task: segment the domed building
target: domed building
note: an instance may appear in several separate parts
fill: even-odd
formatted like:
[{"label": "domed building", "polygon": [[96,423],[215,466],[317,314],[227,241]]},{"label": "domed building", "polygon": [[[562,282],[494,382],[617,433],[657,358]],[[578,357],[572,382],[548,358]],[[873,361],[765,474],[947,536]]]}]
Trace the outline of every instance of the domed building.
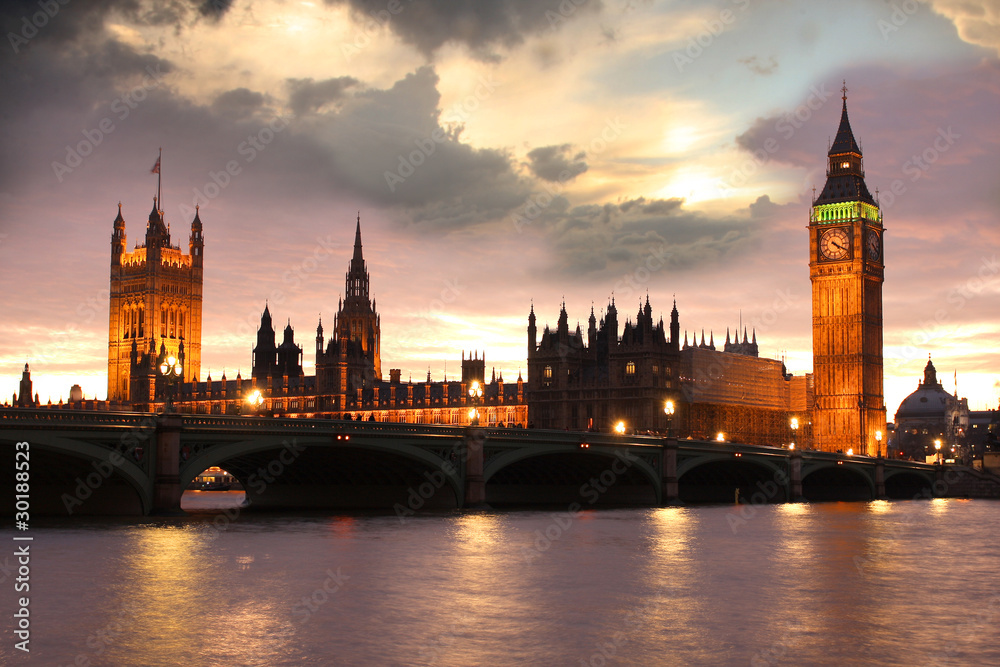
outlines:
[{"label": "domed building", "polygon": [[929,358],[924,373],[924,378],[916,390],[902,401],[895,415],[895,449],[901,451],[904,457],[922,461],[928,456],[936,456],[935,442],[940,440],[942,457],[960,459],[965,455],[965,436],[969,426],[969,417],[968,399],[947,393],[937,378],[935,367]]}]

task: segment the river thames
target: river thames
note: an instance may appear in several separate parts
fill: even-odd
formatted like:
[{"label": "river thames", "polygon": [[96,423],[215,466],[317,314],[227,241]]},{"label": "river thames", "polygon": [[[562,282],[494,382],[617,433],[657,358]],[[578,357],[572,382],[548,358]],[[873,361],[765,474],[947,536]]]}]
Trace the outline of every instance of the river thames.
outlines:
[{"label": "river thames", "polygon": [[[491,511],[418,515],[401,520],[392,514],[310,515],[260,515],[222,507],[239,501],[241,493],[188,492],[183,505],[194,514],[181,519],[53,519],[32,529],[31,654],[19,652],[8,620],[0,661],[6,664],[73,665],[620,665],[1000,665],[1000,585],[1000,504],[985,499],[620,509],[589,511]],[[12,611],[15,599],[9,560],[4,563],[5,606]]]}]

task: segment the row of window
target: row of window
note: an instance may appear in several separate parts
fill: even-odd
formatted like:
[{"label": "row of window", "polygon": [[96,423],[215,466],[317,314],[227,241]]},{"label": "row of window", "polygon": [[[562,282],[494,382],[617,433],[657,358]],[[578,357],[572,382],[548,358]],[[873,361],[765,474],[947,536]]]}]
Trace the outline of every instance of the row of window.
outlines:
[{"label": "row of window", "polygon": [[[625,371],[626,375],[634,375],[636,372],[636,364],[632,361],[628,361],[625,367]],[[553,372],[552,366],[546,365],[543,370],[543,376],[545,380],[551,380]],[[659,366],[656,364],[652,364],[652,372],[655,376],[659,374]],[[664,367],[664,373],[668,376],[670,373],[670,367]],[[570,369],[567,369],[567,376],[570,372]]]}]

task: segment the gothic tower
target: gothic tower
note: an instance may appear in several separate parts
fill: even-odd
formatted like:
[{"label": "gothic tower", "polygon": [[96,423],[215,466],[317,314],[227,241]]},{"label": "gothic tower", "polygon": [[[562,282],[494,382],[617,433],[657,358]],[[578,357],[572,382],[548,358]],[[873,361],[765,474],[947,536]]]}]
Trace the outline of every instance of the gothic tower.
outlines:
[{"label": "gothic tower", "polygon": [[[317,327],[316,348],[316,367],[317,383],[320,391],[332,393],[353,393],[360,389],[372,387],[374,382],[382,380],[380,354],[380,317],[377,312],[375,303],[370,297],[368,272],[363,256],[359,214],[357,222],[353,255],[346,276],[345,295],[339,306],[331,336],[325,349],[321,324]],[[339,405],[332,408],[341,410],[345,406]]]},{"label": "gothic tower", "polygon": [[812,300],[815,402],[812,420],[815,446],[822,451],[852,450],[873,456],[877,455],[876,430],[885,433],[886,422],[883,390],[882,285],[884,278],[883,236],[882,213],[865,184],[862,153],[853,135],[848,118],[845,85],[841,119],[836,138],[829,150],[826,185],[812,204],[809,227]]},{"label": "gothic tower", "polygon": [[148,219],[144,245],[138,245],[131,251],[127,250],[125,224],[120,205],[113,227],[110,280],[108,363],[108,401],[147,401],[151,398],[153,386],[132,386],[137,382],[147,382],[151,379],[152,359],[158,351],[183,357],[184,381],[196,381],[200,373],[204,242],[200,217],[198,210],[192,219],[188,254],[170,243],[170,232],[156,198]]}]

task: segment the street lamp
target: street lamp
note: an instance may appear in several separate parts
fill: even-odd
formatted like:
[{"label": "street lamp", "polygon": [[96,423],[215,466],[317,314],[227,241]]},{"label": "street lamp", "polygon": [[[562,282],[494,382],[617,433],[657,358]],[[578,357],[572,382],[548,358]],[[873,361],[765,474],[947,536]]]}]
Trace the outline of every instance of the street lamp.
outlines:
[{"label": "street lamp", "polygon": [[716,437],[716,441],[719,442],[725,442],[725,436],[724,432],[719,431]]},{"label": "street lamp", "polygon": [[167,386],[165,412],[169,413],[172,409],[172,404],[171,400],[172,394],[172,390],[183,374],[183,368],[181,363],[175,356],[171,354],[162,361],[159,367],[160,374]]},{"label": "street lamp", "polygon": [[477,427],[479,423],[479,413],[475,406],[482,397],[483,393],[482,387],[478,380],[474,380],[471,385],[468,391],[472,404],[472,408],[469,410],[468,415],[470,420],[470,424]]},{"label": "street lamp", "polygon": [[940,439],[935,439],[934,444],[937,456],[937,463],[941,465],[942,461],[941,448],[942,444]]},{"label": "street lamp", "polygon": [[881,458],[881,444],[883,436],[882,431],[878,430],[875,432],[875,436],[877,444],[877,456]]},{"label": "street lamp", "polygon": [[667,417],[667,428],[668,426],[667,434],[668,438],[672,436],[672,426],[673,416],[675,412],[675,408],[674,404],[672,400],[667,400],[665,403],[664,411]]},{"label": "street lamp", "polygon": [[246,401],[253,413],[257,414],[265,399],[259,389],[254,389],[247,397]]},{"label": "street lamp", "polygon": [[614,428],[615,433],[622,435],[624,434],[626,429],[624,421],[618,421]]},{"label": "street lamp", "polygon": [[792,437],[789,449],[795,449],[795,439],[797,431],[799,427],[799,422],[797,418],[793,417],[790,421],[790,425],[792,432]]}]

